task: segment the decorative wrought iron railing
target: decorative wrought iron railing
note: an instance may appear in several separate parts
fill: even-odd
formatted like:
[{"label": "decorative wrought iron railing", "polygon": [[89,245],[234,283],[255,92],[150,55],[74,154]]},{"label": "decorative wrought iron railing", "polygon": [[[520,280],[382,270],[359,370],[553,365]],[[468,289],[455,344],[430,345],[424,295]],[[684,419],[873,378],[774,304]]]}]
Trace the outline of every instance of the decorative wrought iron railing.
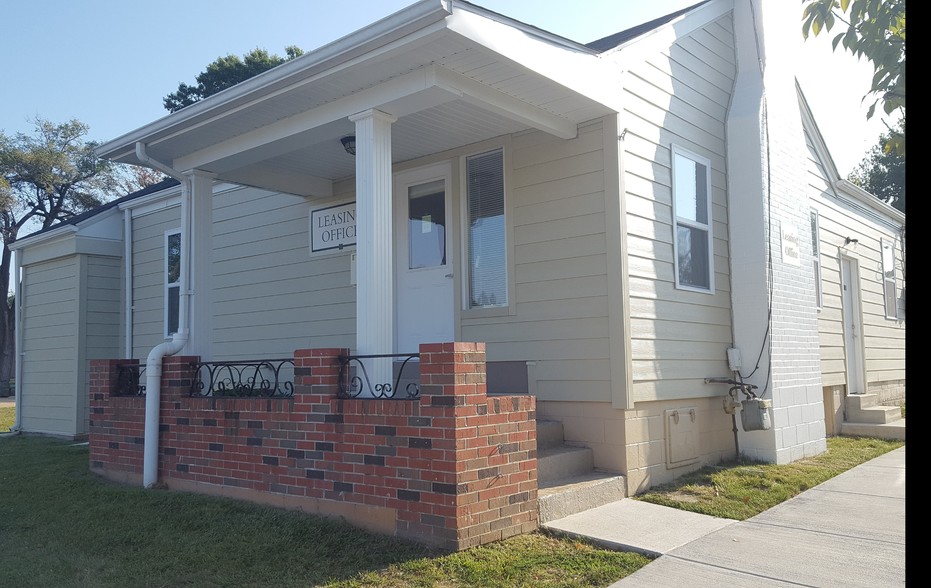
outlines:
[{"label": "decorative wrought iron railing", "polygon": [[294,362],[292,358],[276,359],[212,362],[199,362],[191,364],[194,371],[190,395],[194,397],[291,397],[294,393],[293,374]]},{"label": "decorative wrought iron railing", "polygon": [[[404,395],[399,398],[412,399],[420,397],[419,373],[411,378],[413,370],[409,370],[405,379],[405,370],[415,358],[419,360],[419,354],[414,354],[351,355],[345,355],[339,356],[340,367],[338,377],[338,397],[343,398],[378,398],[389,399],[398,398],[398,393],[403,381]],[[373,384],[369,375],[365,360],[391,360],[392,372],[394,376],[393,382],[377,382]]]},{"label": "decorative wrought iron railing", "polygon": [[116,387],[112,394],[115,396],[144,396],[146,389],[145,380],[143,376],[146,366],[136,363],[130,364],[117,364],[117,376]]}]

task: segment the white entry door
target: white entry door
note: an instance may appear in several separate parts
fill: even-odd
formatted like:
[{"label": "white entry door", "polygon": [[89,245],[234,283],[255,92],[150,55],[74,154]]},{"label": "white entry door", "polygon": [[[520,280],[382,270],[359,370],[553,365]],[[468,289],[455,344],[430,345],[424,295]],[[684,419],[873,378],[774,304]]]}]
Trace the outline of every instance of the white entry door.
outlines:
[{"label": "white entry door", "polygon": [[841,257],[841,270],[842,308],[844,327],[844,341],[846,365],[847,394],[860,394],[865,393],[863,374],[862,351],[862,323],[859,302],[859,276],[857,264],[854,260],[846,257]]},{"label": "white entry door", "polygon": [[416,353],[421,343],[454,341],[454,268],[451,244],[450,165],[445,164],[396,174],[394,190],[395,199],[396,273],[396,353]]}]

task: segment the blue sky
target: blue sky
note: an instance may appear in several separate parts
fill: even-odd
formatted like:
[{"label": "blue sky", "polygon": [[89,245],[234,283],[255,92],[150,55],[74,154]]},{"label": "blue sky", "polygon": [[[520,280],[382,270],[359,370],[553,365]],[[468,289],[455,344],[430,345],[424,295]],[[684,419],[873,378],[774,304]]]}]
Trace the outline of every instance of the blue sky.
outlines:
[{"label": "blue sky", "polygon": [[[58,123],[75,117],[90,125],[90,137],[103,142],[167,115],[161,100],[181,82],[193,83],[195,75],[218,56],[230,53],[240,55],[258,47],[280,54],[291,43],[309,51],[409,5],[415,0],[353,0],[349,2],[280,0],[262,2],[237,0],[136,2],[123,0],[13,0],[3,8],[4,31],[0,37],[0,55],[4,56],[0,71],[0,129],[7,133],[31,132],[30,119],[39,116]],[[883,129],[878,118],[867,125],[860,99],[869,87],[870,67],[844,54],[832,54],[825,38],[805,44],[805,69],[798,74],[840,172],[845,174],[856,165]],[[479,5],[579,42],[589,42],[693,4],[695,0],[496,0],[476,0]]]}]

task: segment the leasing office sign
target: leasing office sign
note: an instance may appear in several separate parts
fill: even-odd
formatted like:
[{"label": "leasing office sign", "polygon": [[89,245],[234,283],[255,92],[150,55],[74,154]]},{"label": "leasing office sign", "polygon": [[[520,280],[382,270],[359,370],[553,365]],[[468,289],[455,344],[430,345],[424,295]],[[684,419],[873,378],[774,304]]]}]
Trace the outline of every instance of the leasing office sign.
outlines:
[{"label": "leasing office sign", "polygon": [[356,245],[356,202],[348,203],[311,210],[310,215],[310,239],[311,253],[337,250]]}]

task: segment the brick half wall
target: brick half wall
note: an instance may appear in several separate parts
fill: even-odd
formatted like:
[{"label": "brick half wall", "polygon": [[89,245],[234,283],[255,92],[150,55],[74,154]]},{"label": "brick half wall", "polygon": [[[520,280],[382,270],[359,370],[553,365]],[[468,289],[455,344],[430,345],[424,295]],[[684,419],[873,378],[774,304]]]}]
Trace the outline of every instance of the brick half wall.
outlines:
[{"label": "brick half wall", "polygon": [[[208,398],[188,396],[196,357],[165,357],[161,394],[159,479],[167,488],[235,497],[330,516],[340,516],[359,526],[455,551],[536,529],[537,525],[536,428],[534,396],[486,396],[484,343],[422,344],[420,362],[421,394],[419,399],[340,399],[336,395],[340,356],[349,353],[344,349],[316,349],[295,351],[295,393],[291,398]],[[129,483],[141,483],[145,397],[113,397],[116,367],[127,360],[96,360],[91,362],[91,469],[106,477]]]}]

